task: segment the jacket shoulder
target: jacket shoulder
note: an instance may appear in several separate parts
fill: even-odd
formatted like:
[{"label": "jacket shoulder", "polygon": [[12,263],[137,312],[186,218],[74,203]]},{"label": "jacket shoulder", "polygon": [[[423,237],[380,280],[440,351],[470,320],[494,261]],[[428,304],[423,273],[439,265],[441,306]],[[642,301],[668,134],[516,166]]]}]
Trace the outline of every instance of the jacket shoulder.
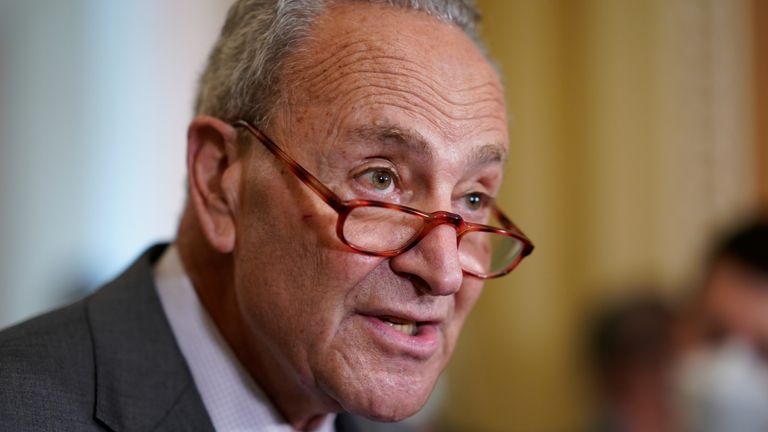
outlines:
[{"label": "jacket shoulder", "polygon": [[93,388],[94,371],[92,346],[84,300],[71,305],[29,320],[0,332],[0,430],[86,430],[92,418],[94,401]]}]

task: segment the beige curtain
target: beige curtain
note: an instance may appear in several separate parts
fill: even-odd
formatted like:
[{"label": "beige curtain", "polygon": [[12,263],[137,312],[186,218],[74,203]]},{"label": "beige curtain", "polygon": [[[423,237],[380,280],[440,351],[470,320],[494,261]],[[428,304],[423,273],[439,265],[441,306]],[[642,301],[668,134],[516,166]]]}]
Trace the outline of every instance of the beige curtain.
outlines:
[{"label": "beige curtain", "polygon": [[757,172],[756,182],[760,201],[764,207],[768,209],[768,2],[761,0],[753,0],[753,10],[752,17],[754,40],[753,52],[755,61],[753,67],[755,82],[755,112],[753,117],[755,121],[755,157]]},{"label": "beige curtain", "polygon": [[607,297],[625,295],[621,287],[645,282],[670,287],[659,294],[673,296],[694,277],[702,251],[714,229],[757,204],[754,140],[753,67],[751,2],[743,0],[479,0],[485,18],[484,35],[504,74],[511,117],[512,153],[501,203],[538,246],[532,257],[508,278],[489,284],[465,330],[445,384],[441,421],[456,431],[575,431],[586,425],[590,405],[589,382],[582,356],[583,326],[591,305]]}]

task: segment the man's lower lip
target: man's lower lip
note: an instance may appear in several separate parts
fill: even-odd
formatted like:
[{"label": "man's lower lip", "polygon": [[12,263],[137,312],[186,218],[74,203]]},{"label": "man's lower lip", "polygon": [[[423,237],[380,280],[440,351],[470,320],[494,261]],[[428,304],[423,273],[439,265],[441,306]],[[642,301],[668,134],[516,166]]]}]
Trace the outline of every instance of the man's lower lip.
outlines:
[{"label": "man's lower lip", "polygon": [[364,320],[376,339],[383,344],[389,349],[394,349],[398,352],[419,359],[426,359],[432,356],[437,350],[439,343],[439,330],[437,325],[433,324],[425,324],[419,325],[418,332],[414,335],[407,335],[394,328],[378,317],[365,315],[360,315]]}]

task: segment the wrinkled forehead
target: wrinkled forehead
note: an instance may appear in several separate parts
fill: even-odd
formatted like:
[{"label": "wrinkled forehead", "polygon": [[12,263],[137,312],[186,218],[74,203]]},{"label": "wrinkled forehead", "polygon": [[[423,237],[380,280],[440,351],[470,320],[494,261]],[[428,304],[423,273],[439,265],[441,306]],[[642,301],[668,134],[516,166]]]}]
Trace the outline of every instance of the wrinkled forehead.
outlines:
[{"label": "wrinkled forehead", "polygon": [[443,138],[458,139],[467,134],[496,134],[494,139],[506,150],[506,111],[502,88],[497,73],[474,43],[461,29],[420,12],[386,6],[364,5],[337,5],[325,12],[318,20],[309,39],[291,60],[285,70],[286,88],[291,95],[291,107],[309,106],[320,109],[300,109],[298,115],[321,116],[323,124],[336,131],[351,123],[399,123],[404,117],[423,125],[421,133],[426,136],[439,132]]},{"label": "wrinkled forehead", "polygon": [[307,48],[323,50],[328,54],[345,54],[333,51],[357,42],[368,49],[400,54],[403,59],[418,60],[425,60],[433,57],[441,59],[444,64],[432,72],[439,72],[443,78],[461,77],[461,68],[454,68],[453,65],[487,63],[480,49],[464,31],[454,24],[443,21],[424,12],[400,7],[366,3],[340,3],[330,7],[316,19]]}]

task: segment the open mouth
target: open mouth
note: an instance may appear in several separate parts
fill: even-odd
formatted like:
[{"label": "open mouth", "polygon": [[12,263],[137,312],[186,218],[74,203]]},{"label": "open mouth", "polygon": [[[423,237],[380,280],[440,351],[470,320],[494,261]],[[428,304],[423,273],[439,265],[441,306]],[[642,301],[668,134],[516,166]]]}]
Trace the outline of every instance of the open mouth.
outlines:
[{"label": "open mouth", "polygon": [[377,318],[392,328],[405,335],[411,336],[415,336],[419,333],[419,329],[421,324],[417,322],[404,320],[396,317],[386,316],[378,316]]},{"label": "open mouth", "polygon": [[425,360],[431,358],[440,347],[440,330],[441,320],[431,320],[424,316],[421,321],[415,314],[396,314],[390,311],[377,311],[359,314],[368,324],[372,337],[386,353],[404,355],[412,359]]}]

